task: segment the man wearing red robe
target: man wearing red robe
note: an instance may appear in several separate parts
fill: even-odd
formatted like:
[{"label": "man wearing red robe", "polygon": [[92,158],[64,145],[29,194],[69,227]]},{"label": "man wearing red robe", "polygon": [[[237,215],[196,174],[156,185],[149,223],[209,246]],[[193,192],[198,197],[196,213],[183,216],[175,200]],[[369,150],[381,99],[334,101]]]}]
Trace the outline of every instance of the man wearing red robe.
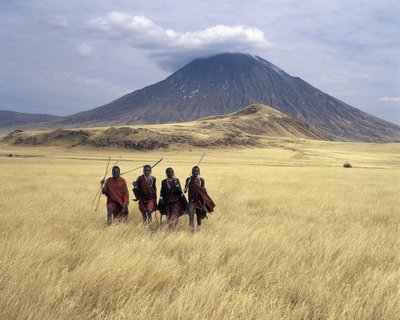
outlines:
[{"label": "man wearing red robe", "polygon": [[174,170],[171,168],[167,168],[166,171],[167,178],[162,181],[160,194],[159,209],[160,213],[167,216],[168,223],[170,228],[173,229],[175,228],[178,222],[180,216],[186,212],[187,206],[187,202],[185,197],[183,194],[181,186],[179,179],[175,178],[174,174]]},{"label": "man wearing red robe", "polygon": [[152,221],[152,214],[157,208],[156,180],[156,178],[151,175],[151,166],[146,164],[143,168],[143,175],[139,176],[136,181],[133,182],[134,189],[133,190],[136,196],[139,201],[139,209],[142,215],[143,223],[146,224],[150,224]]},{"label": "man wearing red robe", "polygon": [[192,177],[187,178],[186,182],[185,193],[188,188],[188,204],[189,224],[191,231],[194,231],[194,213],[196,213],[197,223],[197,228],[199,229],[201,225],[203,219],[207,217],[207,212],[211,213],[214,209],[215,205],[213,201],[209,196],[205,188],[205,180],[200,177],[200,167],[196,166],[192,168]]},{"label": "man wearing red robe", "polygon": [[129,193],[126,182],[124,178],[120,177],[120,169],[117,165],[112,168],[112,176],[105,181],[101,181],[103,187],[101,192],[107,196],[107,224],[110,225],[112,224],[112,217],[120,221],[126,221],[128,216]]}]

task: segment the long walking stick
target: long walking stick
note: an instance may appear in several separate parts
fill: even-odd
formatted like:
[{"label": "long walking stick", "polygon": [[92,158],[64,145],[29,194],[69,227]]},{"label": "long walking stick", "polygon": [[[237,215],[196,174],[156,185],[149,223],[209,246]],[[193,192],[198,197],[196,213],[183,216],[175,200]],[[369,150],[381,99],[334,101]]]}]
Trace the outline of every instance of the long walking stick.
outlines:
[{"label": "long walking stick", "polygon": [[160,160],[158,160],[155,164],[150,167],[153,168],[159,164],[163,159],[162,157]]},{"label": "long walking stick", "polygon": [[200,164],[202,161],[205,155],[205,152],[202,153],[204,154],[202,154],[200,159],[197,165],[198,166],[200,166]]},{"label": "long walking stick", "polygon": [[[100,187],[96,193],[96,194],[92,202],[92,206],[94,204],[95,200],[96,200],[99,193],[102,187],[101,185]],[[110,157],[109,156],[107,166],[105,172],[105,176],[104,174],[103,180],[104,180],[106,175],[107,175],[108,170],[110,161]]]},{"label": "long walking stick", "polygon": [[[97,212],[101,196],[101,191],[104,185],[105,184],[101,184],[100,188],[98,189],[98,193],[96,195],[97,199],[97,203],[95,208],[95,212]],[[111,157],[109,157],[107,165],[104,176],[103,177],[102,182],[105,179],[109,171],[109,168]],[[115,164],[119,162],[117,160],[117,162]]]},{"label": "long walking stick", "polygon": [[[143,168],[143,166],[139,166],[137,167],[122,173],[119,175],[124,175],[133,171],[139,170],[139,169]],[[151,168],[153,168],[160,163],[163,159],[162,157],[161,159],[157,161],[154,165],[151,166]]]},{"label": "long walking stick", "polygon": [[133,169],[127,171],[120,174],[121,176],[133,171],[135,171],[143,167],[144,166],[141,166],[137,167]]}]

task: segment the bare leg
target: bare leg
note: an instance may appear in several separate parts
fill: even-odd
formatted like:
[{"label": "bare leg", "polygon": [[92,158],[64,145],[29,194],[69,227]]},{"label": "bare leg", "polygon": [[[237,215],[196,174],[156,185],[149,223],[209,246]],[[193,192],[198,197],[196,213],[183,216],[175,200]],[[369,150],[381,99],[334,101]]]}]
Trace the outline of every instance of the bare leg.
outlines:
[{"label": "bare leg", "polygon": [[177,227],[178,221],[178,217],[174,216],[171,218],[171,222],[170,227],[171,229],[175,229],[176,225]]},{"label": "bare leg", "polygon": [[201,225],[202,224],[201,213],[201,212],[196,210],[197,226],[199,229]]},{"label": "bare leg", "polygon": [[143,224],[147,224],[147,213],[145,212],[141,214],[143,215],[142,216]]},{"label": "bare leg", "polygon": [[107,208],[107,224],[110,225],[112,224],[112,216],[113,210],[111,208]]},{"label": "bare leg", "polygon": [[172,218],[169,212],[167,215],[167,224],[170,229],[172,225]]},{"label": "bare leg", "polygon": [[177,203],[173,203],[173,204],[171,208],[170,219],[170,229],[174,230],[177,225],[179,220],[179,212],[180,206],[178,201]]},{"label": "bare leg", "polygon": [[167,220],[167,224],[170,228],[171,220],[171,214],[170,209],[169,205],[170,206],[168,202],[166,205],[166,210],[167,216],[166,214]]},{"label": "bare leg", "polygon": [[195,209],[193,204],[191,201],[188,206],[189,222],[190,230],[193,231],[194,231],[194,213]]}]

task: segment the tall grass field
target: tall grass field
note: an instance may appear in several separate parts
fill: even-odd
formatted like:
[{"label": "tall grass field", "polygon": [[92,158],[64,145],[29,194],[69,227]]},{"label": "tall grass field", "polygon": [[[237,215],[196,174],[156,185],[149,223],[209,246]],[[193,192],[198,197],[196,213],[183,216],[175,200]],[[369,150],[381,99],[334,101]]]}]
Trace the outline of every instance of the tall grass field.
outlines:
[{"label": "tall grass field", "polygon": [[[180,218],[177,229],[169,231],[165,222],[160,224],[160,216],[148,227],[142,224],[136,202],[130,201],[128,221],[107,227],[105,197],[101,198],[98,212],[92,203],[110,156],[125,171],[143,164],[164,160],[152,171],[158,182],[158,189],[168,166],[174,167],[177,178],[184,181],[204,150],[172,150],[143,153],[111,150],[60,149],[0,146],[0,319],[325,319],[400,319],[400,144],[365,144],[303,141],[298,143],[281,140],[268,147],[260,149],[208,149],[201,165],[201,176],[205,178],[207,190],[217,206],[198,232],[190,233],[187,215]],[[138,170],[124,175],[130,191],[132,181],[142,173]],[[351,161],[353,168],[342,168],[345,161]]]}]

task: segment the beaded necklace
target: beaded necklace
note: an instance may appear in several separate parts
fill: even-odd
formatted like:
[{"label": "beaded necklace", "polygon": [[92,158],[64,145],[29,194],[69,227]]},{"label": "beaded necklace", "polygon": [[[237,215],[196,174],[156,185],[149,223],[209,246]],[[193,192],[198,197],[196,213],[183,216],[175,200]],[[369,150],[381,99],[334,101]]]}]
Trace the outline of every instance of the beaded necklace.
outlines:
[{"label": "beaded necklace", "polygon": [[169,190],[171,187],[170,182],[171,180],[171,183],[174,183],[175,179],[174,177],[172,178],[168,178],[167,177],[166,182]]},{"label": "beaded necklace", "polygon": [[145,174],[144,176],[145,180],[146,180],[150,187],[152,187],[153,183],[153,177],[151,176],[150,175],[148,179]]}]

